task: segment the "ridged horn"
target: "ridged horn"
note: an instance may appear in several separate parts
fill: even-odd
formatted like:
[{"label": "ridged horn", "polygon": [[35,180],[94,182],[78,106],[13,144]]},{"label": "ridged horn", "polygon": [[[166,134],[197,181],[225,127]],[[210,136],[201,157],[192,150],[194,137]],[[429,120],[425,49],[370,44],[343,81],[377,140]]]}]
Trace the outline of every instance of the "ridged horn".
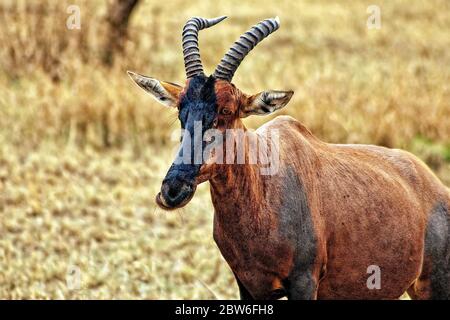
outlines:
[{"label": "ridged horn", "polygon": [[188,20],[185,25],[183,29],[182,36],[182,41],[184,60],[185,67],[187,79],[199,74],[203,74],[203,69],[201,61],[199,48],[198,41],[198,32],[203,29],[208,28],[220,22],[226,18],[226,16],[222,16],[215,18],[211,19],[207,19],[199,17],[193,17]]},{"label": "ridged horn", "polygon": [[214,72],[214,77],[231,82],[232,78],[238,67],[248,53],[261,41],[279,28],[280,24],[279,16],[264,20],[255,25],[238,39],[224,56]]}]

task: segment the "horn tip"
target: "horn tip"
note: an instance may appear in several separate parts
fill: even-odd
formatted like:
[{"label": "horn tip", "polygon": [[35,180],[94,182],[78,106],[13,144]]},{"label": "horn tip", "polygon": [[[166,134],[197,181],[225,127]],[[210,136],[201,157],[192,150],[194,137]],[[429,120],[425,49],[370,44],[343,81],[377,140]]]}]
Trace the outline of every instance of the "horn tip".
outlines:
[{"label": "horn tip", "polygon": [[280,25],[280,20],[279,16],[277,16],[273,19]]},{"label": "horn tip", "polygon": [[214,18],[215,22],[215,24],[220,22],[227,18],[229,16],[223,15],[225,16],[221,16]]}]

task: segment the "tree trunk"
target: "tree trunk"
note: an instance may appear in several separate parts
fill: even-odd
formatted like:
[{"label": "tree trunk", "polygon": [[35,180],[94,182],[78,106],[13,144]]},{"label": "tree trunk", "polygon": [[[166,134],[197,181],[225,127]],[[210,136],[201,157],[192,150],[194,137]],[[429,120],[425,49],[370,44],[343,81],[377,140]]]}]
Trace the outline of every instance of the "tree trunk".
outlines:
[{"label": "tree trunk", "polygon": [[103,60],[104,64],[111,66],[114,62],[114,55],[117,53],[123,53],[127,32],[129,18],[139,1],[140,0],[113,0],[108,10],[107,23],[108,27],[107,30],[106,42],[104,46]]}]

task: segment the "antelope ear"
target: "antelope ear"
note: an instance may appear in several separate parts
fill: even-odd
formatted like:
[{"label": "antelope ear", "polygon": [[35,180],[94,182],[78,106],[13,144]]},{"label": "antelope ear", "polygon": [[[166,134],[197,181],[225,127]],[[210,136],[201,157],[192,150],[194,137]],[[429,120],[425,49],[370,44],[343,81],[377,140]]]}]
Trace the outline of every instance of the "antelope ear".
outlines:
[{"label": "antelope ear", "polygon": [[165,106],[170,107],[176,107],[179,96],[183,88],[179,85],[168,82],[158,80],[154,78],[148,77],[129,71],[127,71],[128,74],[135,83],[141,88],[148,93],[151,94],[154,99]]},{"label": "antelope ear", "polygon": [[284,107],[290,100],[293,95],[294,91],[285,91],[268,90],[259,93],[248,98],[246,104],[245,102],[240,112],[240,117],[244,118],[250,115],[266,115]]}]

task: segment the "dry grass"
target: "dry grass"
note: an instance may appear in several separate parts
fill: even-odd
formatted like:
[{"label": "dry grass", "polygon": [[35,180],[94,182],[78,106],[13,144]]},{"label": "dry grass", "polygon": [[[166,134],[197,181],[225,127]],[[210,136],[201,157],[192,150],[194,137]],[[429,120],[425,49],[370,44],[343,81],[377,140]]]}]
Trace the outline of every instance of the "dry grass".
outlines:
[{"label": "dry grass", "polygon": [[[44,152],[31,153],[11,153],[11,149],[1,147],[0,152],[0,179],[2,187],[0,198],[1,223],[0,232],[0,298],[136,298],[157,299],[194,298],[211,299],[217,296],[227,298],[236,297],[232,276],[212,241],[212,218],[206,186],[202,187],[189,208],[175,212],[167,213],[155,207],[153,199],[166,168],[165,162],[154,158],[155,152],[160,151],[150,147],[138,158],[129,150],[111,151],[99,153],[89,149],[82,153],[72,149],[63,151],[48,146]],[[73,284],[78,277],[73,268],[79,268],[80,284],[78,288]]]},{"label": "dry grass", "polygon": [[[180,212],[165,213],[155,208],[153,198],[170,161],[170,132],[177,127],[173,112],[164,110],[132,85],[124,70],[129,69],[182,84],[184,77],[180,38],[182,24],[192,15],[211,17],[226,14],[229,19],[201,34],[200,44],[205,68],[210,73],[234,40],[251,25],[265,17],[280,15],[282,28],[251,53],[236,73],[235,84],[245,92],[254,93],[264,89],[292,89],[296,92],[291,103],[282,113],[294,115],[321,138],[329,142],[370,143],[409,149],[425,159],[446,183],[450,184],[450,52],[450,4],[444,0],[415,2],[405,1],[377,1],[382,13],[382,30],[368,30],[366,26],[368,2],[362,1],[265,1],[190,2],[178,0],[164,3],[146,1],[140,5],[132,18],[125,53],[110,70],[100,64],[101,49],[105,38],[104,19],[107,5],[99,1],[2,1],[0,10],[0,170],[0,298],[215,298],[237,298],[237,291],[231,274],[212,241],[212,210],[206,185],[201,188],[190,205]],[[68,30],[65,26],[68,3],[81,5],[81,30]],[[66,283],[72,265],[81,269],[81,289],[69,290]],[[269,118],[258,118],[247,121],[250,126],[257,126]]]}]

